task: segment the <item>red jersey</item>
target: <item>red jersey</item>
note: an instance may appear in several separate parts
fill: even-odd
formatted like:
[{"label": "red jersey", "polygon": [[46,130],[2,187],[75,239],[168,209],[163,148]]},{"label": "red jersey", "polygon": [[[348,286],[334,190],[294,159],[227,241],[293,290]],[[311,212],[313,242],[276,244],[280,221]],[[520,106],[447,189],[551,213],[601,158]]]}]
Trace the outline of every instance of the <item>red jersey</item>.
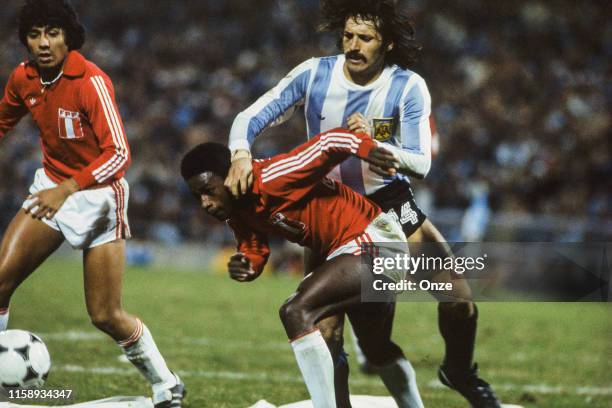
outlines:
[{"label": "red jersey", "polygon": [[0,102],[0,138],[12,129],[23,116],[30,112],[40,131],[44,171],[56,183],[73,177],[82,190],[96,184],[109,184],[122,177],[130,162],[130,151],[122,122],[115,101],[113,85],[106,74],[76,51],[71,51],[65,61],[61,77],[50,86],[42,86],[38,70],[32,62],[22,63],[12,72],[5,90],[4,96]]},{"label": "red jersey", "polygon": [[382,212],[379,207],[348,187],[325,177],[329,171],[352,154],[364,159],[377,144],[368,135],[350,133],[344,129],[334,129],[312,138],[287,154],[282,154],[266,160],[255,160],[253,164],[253,195],[242,208],[237,209],[228,222],[235,233],[238,251],[243,252],[250,260],[255,271],[261,272],[269,256],[268,234],[276,233],[291,241],[310,248],[317,253],[326,256],[362,234],[370,223]]}]

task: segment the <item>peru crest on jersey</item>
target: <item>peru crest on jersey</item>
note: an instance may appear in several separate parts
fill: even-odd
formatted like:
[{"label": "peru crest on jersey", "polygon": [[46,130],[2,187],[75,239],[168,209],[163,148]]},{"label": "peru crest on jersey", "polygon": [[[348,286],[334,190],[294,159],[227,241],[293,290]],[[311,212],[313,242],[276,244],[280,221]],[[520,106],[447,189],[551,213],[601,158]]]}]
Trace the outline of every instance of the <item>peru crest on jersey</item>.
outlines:
[{"label": "peru crest on jersey", "polygon": [[58,118],[59,132],[60,138],[67,139],[77,139],[83,137],[83,132],[81,124],[80,113],[66,110],[59,108],[58,114]]}]

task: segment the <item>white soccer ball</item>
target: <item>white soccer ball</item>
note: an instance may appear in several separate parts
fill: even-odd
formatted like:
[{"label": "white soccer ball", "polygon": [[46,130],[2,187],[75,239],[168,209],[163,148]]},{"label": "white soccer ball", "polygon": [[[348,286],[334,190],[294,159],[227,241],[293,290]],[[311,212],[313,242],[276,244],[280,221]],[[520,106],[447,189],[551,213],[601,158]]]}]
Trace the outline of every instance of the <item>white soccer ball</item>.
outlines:
[{"label": "white soccer ball", "polygon": [[9,330],[0,332],[0,387],[6,390],[15,389],[32,389],[42,387],[48,375],[51,365],[51,361],[49,353],[46,346],[40,337],[27,331],[19,330]]}]

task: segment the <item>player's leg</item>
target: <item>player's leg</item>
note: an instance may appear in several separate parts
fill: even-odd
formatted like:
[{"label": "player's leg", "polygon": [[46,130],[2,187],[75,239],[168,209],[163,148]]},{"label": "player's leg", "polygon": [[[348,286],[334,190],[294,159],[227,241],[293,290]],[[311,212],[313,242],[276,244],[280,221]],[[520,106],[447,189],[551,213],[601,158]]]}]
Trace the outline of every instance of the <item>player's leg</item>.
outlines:
[{"label": "player's leg", "polygon": [[4,234],[0,248],[0,331],[5,330],[8,324],[10,298],[17,287],[46,259],[60,246],[64,239],[61,233],[39,220],[34,219],[21,209],[10,223]]},{"label": "player's leg", "polygon": [[347,313],[360,347],[369,363],[374,367],[395,400],[399,408],[415,408],[424,407],[418,390],[415,371],[399,346],[391,340],[392,327],[395,311],[395,302],[373,303],[361,304],[353,308]]},{"label": "player's leg", "polygon": [[[437,274],[433,280],[444,282],[453,282],[453,291],[449,294],[458,301],[441,301],[438,305],[438,322],[439,330],[445,343],[445,357],[439,371],[440,380],[445,384],[461,393],[474,407],[495,408],[499,407],[500,403],[489,384],[478,377],[477,366],[473,361],[477,329],[478,310],[472,300],[471,289],[462,275],[446,271]],[[451,250],[441,233],[437,229],[428,219],[418,229],[427,248],[428,255],[439,256],[452,256]]]},{"label": "player's leg", "polygon": [[[471,297],[471,291],[465,279],[460,275],[451,272],[437,275],[436,280],[444,281],[451,278],[455,294],[466,301],[452,301],[440,302],[438,306],[439,316],[439,328],[446,345],[445,366],[455,369],[461,369],[466,370],[471,368],[475,340],[477,315],[474,303],[470,301]],[[419,229],[425,243],[428,247],[428,252],[433,252],[432,255],[452,256],[451,250],[442,235],[430,221],[426,220]]]},{"label": "player's leg", "polygon": [[[399,180],[397,180],[386,186],[367,196],[372,201],[388,214],[396,218],[409,242],[420,242],[423,238],[420,227],[427,219],[425,215],[418,206],[414,200],[414,196],[409,183]],[[376,369],[367,359],[356,340],[356,336],[351,336],[353,343],[354,349],[360,369],[364,374],[376,374]]]},{"label": "player's leg", "polygon": [[314,407],[336,407],[334,388],[334,366],[328,347],[315,324],[325,317],[344,312],[350,307],[359,303],[361,290],[361,262],[359,257],[348,255],[340,255],[326,262],[305,277],[294,293],[281,307],[279,313],[287,334],[292,346],[299,366],[312,399]]},{"label": "player's leg", "polygon": [[95,326],[109,335],[119,344],[130,362],[139,369],[152,386],[155,407],[180,407],[180,401],[184,394],[183,386],[178,377],[169,370],[152,337],[147,327],[136,317],[127,313],[122,307],[121,301],[122,283],[125,260],[125,241],[121,239],[91,248],[85,249],[83,254],[85,293],[87,309],[92,322]]},{"label": "player's leg", "polygon": [[[349,367],[347,355],[343,348],[344,340],[343,336],[344,328],[344,314],[337,314],[323,319],[318,322],[317,326],[330,351],[334,365],[334,385],[336,397],[336,404],[338,408],[351,408],[349,386],[348,382],[349,374]],[[304,271],[312,271],[316,269],[326,261],[322,256],[313,253],[309,248],[304,248]]]},{"label": "player's leg", "polygon": [[349,371],[348,356],[343,347],[344,341],[343,337],[344,325],[344,313],[323,318],[316,326],[319,330],[329,349],[334,365],[334,383],[336,398],[336,404],[338,408],[351,408],[350,397],[350,393],[348,381],[349,377]]}]

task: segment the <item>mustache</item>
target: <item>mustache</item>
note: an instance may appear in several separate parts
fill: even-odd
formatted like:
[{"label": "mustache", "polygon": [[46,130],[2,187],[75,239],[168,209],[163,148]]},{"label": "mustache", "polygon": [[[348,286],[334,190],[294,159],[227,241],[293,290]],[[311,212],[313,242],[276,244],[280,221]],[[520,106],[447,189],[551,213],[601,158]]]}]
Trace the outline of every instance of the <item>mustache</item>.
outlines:
[{"label": "mustache", "polygon": [[345,54],[345,56],[346,58],[351,59],[359,59],[365,62],[367,62],[366,58],[361,54],[357,51],[350,51]]}]

